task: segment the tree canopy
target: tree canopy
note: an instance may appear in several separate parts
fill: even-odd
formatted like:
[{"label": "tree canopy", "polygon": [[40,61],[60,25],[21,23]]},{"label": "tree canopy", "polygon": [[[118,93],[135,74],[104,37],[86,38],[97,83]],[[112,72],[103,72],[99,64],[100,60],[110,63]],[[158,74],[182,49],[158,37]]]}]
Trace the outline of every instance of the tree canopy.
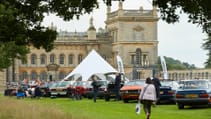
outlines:
[{"label": "tree canopy", "polygon": [[204,42],[202,46],[203,49],[208,51],[207,56],[208,54],[208,58],[207,61],[205,63],[205,68],[211,68],[211,34],[210,36],[209,34],[207,39],[204,39]]},{"label": "tree canopy", "polygon": [[[79,18],[83,14],[92,12],[93,10],[98,8],[98,0],[0,0],[0,53],[5,55],[5,57],[1,56],[0,63],[0,68],[5,68],[11,65],[11,62],[14,58],[25,59],[26,54],[29,53],[28,45],[32,45],[37,48],[43,48],[47,51],[51,51],[53,48],[53,43],[56,38],[57,33],[52,29],[47,28],[41,25],[43,21],[45,15],[52,13],[62,18],[67,21],[72,19],[75,17]],[[189,18],[189,22],[202,26],[203,31],[210,34],[211,24],[211,0],[154,0],[153,4],[158,6],[160,10],[161,15],[160,17],[168,23],[174,23],[179,21],[179,15],[176,11],[179,7],[180,13],[183,12],[187,14]],[[118,0],[103,0],[107,5],[111,5],[112,1],[120,1]],[[12,44],[16,49],[10,50],[7,46]]]},{"label": "tree canopy", "polygon": [[53,47],[54,40],[56,39],[57,32],[52,29],[47,28],[41,25],[43,21],[45,14],[53,13],[59,16],[65,20],[71,20],[74,16],[78,17],[83,14],[90,13],[94,9],[98,8],[97,0],[0,0],[0,54],[1,52],[0,61],[0,69],[9,67],[15,58],[26,60],[26,54],[30,52],[28,46],[32,45],[37,48],[43,48],[47,51],[52,51]]}]

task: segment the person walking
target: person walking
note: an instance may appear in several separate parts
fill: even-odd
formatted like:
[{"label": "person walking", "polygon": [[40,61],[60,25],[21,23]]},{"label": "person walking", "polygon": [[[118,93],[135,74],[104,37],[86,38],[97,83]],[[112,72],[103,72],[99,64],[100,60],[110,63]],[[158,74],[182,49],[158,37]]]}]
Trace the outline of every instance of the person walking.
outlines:
[{"label": "person walking", "polygon": [[139,100],[143,105],[143,109],[146,115],[146,119],[150,119],[151,110],[151,106],[155,104],[156,98],[156,91],[155,87],[152,83],[152,82],[151,78],[147,77],[145,82],[146,84],[141,91],[139,98]]},{"label": "person walking", "polygon": [[93,97],[93,101],[96,102],[97,95],[99,88],[98,90],[99,87],[97,83],[97,78],[94,74],[92,77],[92,81],[94,81],[90,84],[93,86],[93,92],[94,96]]},{"label": "person walking", "polygon": [[121,74],[120,73],[116,73],[115,82],[115,87],[116,95],[115,99],[116,101],[120,100],[120,96],[119,92],[120,94],[121,80]]}]

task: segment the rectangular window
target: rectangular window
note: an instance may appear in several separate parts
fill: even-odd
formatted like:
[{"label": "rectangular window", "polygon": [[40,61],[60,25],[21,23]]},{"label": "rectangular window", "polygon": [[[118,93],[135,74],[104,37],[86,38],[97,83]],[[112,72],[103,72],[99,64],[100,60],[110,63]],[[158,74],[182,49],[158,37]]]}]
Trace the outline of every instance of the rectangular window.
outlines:
[{"label": "rectangular window", "polygon": [[69,64],[73,64],[73,55],[69,55]]},{"label": "rectangular window", "polygon": [[54,55],[50,55],[50,63],[53,63],[51,64],[55,63],[55,56]]},{"label": "rectangular window", "polygon": [[40,61],[41,59],[41,64],[45,64],[45,57],[41,57],[41,58]]},{"label": "rectangular window", "polygon": [[135,40],[140,40],[141,38],[141,33],[137,31],[135,33]]},{"label": "rectangular window", "polygon": [[64,56],[60,56],[60,64],[64,64]]},{"label": "rectangular window", "polygon": [[131,64],[135,64],[135,55],[131,55]]}]

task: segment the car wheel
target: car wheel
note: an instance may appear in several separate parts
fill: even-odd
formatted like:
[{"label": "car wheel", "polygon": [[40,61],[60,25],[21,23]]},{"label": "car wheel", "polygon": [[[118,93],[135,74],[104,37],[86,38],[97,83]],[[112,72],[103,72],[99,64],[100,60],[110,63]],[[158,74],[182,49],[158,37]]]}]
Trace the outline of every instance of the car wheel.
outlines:
[{"label": "car wheel", "polygon": [[105,101],[110,101],[110,96],[108,95],[106,96],[105,97]]},{"label": "car wheel", "polygon": [[88,99],[92,99],[92,96],[87,96]]},{"label": "car wheel", "polygon": [[124,103],[128,103],[128,100],[127,99],[123,99],[123,100]]},{"label": "car wheel", "polygon": [[184,105],[182,104],[178,104],[178,109],[184,109]]}]

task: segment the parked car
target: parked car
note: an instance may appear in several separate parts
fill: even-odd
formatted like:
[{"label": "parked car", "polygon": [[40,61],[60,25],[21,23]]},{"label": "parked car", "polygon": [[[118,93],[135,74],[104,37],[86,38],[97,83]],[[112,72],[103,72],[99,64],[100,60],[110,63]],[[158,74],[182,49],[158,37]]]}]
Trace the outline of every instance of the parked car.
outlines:
[{"label": "parked car", "polygon": [[[97,97],[102,98],[103,98],[105,94],[104,95],[107,84],[107,81],[98,80],[97,82],[99,86],[100,85],[97,95]],[[93,86],[91,85],[92,81],[91,81],[87,83],[87,86],[86,97],[90,99],[93,98],[94,93],[93,92]]]},{"label": "parked car", "polygon": [[206,80],[183,80],[183,82],[180,87],[178,91],[177,89],[176,96],[176,102],[178,106],[179,109],[183,109],[185,105],[189,106],[202,105],[211,105],[211,88],[208,81]]},{"label": "parked car", "polygon": [[175,95],[176,91],[179,87],[179,86],[178,82],[170,80],[162,80],[164,81],[160,81],[161,85],[160,90],[160,96],[157,102],[158,104],[161,103],[175,103]]},{"label": "parked car", "polygon": [[74,83],[69,86],[67,90],[68,90],[68,94],[69,96],[73,94],[71,93],[76,93],[82,95],[80,96],[85,96],[85,94],[87,90],[87,81],[75,81]]},{"label": "parked car", "polygon": [[[105,101],[110,101],[111,98],[115,98],[116,94],[115,80],[110,80],[107,84],[107,85],[105,89],[104,95],[105,97]],[[124,82],[121,82],[121,86],[120,87],[124,86]]]},{"label": "parked car", "polygon": [[19,85],[18,86],[18,82],[8,82],[7,85],[7,89],[5,89],[4,94],[6,96],[15,96],[17,92],[17,89]]},{"label": "parked car", "polygon": [[120,91],[121,99],[126,103],[130,100],[138,100],[138,98],[140,94],[141,90],[144,86],[145,84],[145,80],[133,80],[128,82],[120,89]]},{"label": "parked car", "polygon": [[71,83],[70,81],[61,81],[57,83],[52,87],[50,88],[51,94],[51,96],[67,96],[67,89]]}]

